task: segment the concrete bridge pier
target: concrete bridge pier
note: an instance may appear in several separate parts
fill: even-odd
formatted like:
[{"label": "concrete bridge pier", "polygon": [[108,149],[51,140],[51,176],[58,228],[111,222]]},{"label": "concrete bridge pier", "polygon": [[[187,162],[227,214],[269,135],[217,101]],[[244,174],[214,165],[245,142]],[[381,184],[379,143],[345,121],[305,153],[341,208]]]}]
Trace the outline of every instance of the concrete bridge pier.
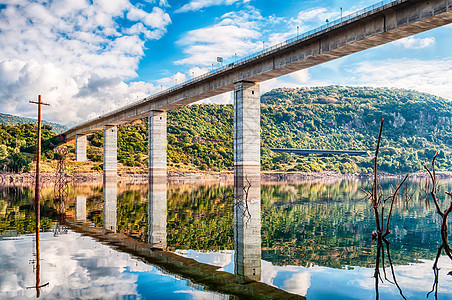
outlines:
[{"label": "concrete bridge pier", "polygon": [[103,145],[104,143],[103,152],[103,168],[104,186],[106,181],[111,182],[116,181],[117,173],[117,127],[114,125],[105,125],[103,132]]},{"label": "concrete bridge pier", "polygon": [[87,152],[87,140],[86,135],[76,135],[75,140],[75,160],[78,161],[86,161],[87,159],[86,150]]},{"label": "concrete bridge pier", "polygon": [[234,259],[235,273],[240,281],[246,282],[248,278],[254,280],[260,280],[261,274],[261,208],[260,185],[260,100],[259,85],[249,82],[240,82],[235,85],[234,96],[234,248],[235,252]]},{"label": "concrete bridge pier", "polygon": [[149,247],[157,249],[165,249],[167,246],[166,224],[167,220],[167,187],[166,183],[167,179],[167,119],[166,112],[162,111],[151,111],[149,114],[149,146],[148,150],[149,154],[149,191],[148,214],[148,227]]}]

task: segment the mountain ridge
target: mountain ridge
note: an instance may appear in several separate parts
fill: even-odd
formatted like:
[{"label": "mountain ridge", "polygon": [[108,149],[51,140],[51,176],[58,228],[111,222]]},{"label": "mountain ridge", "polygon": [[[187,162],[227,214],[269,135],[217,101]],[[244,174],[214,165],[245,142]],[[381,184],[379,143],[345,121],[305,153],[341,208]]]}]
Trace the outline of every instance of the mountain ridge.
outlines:
[{"label": "mountain ridge", "polygon": [[[0,113],[0,124],[9,125],[25,124],[30,123],[37,123],[37,119],[19,116],[4,113]],[[64,125],[61,125],[61,124],[44,120],[41,120],[42,125],[49,125],[53,127],[52,131],[56,133],[57,135],[63,132],[68,128]]]}]

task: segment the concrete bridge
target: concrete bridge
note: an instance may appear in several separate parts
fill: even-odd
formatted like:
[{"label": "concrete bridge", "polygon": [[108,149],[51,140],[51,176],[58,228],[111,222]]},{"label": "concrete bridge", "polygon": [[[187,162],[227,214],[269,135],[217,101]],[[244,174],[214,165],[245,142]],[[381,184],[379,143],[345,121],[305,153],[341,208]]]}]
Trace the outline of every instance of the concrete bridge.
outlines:
[{"label": "concrete bridge", "polygon": [[[244,201],[259,202],[259,207],[252,205],[256,211],[260,211],[260,93],[258,83],[270,79],[294,72],[402,38],[448,24],[452,22],[452,0],[400,0],[392,2],[385,1],[334,22],[245,58],[214,71],[175,86],[167,90],[141,100],[74,127],[63,133],[68,141],[75,139],[76,161],[86,161],[86,136],[100,130],[104,130],[104,181],[109,182],[117,176],[117,125],[146,117],[149,121],[149,218],[154,220],[149,228],[150,247],[161,248],[166,247],[166,232],[161,226],[166,223],[167,126],[166,111],[178,107],[230,91],[234,91],[234,165],[235,179],[234,195],[236,203],[234,215],[240,224],[243,217],[243,205]],[[258,232],[260,228],[259,223],[248,222],[252,228],[238,227],[235,234],[248,236],[250,232]],[[110,189],[104,189],[104,194],[109,193]],[[247,242],[236,247],[245,247]]]}]

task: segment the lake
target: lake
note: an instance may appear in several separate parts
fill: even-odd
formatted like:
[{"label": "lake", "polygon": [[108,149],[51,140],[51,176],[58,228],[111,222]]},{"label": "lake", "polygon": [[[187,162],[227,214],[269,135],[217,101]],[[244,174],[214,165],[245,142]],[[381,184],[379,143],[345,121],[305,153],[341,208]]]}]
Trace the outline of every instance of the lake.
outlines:
[{"label": "lake", "polygon": [[[432,299],[452,299],[452,261],[442,252],[437,260],[438,274],[436,278],[433,267],[441,241],[440,231],[441,220],[432,201],[425,197],[424,181],[412,181],[402,187],[390,221],[391,233],[381,247],[371,240],[375,226],[375,217],[370,202],[365,197],[371,186],[369,180],[319,180],[296,183],[265,183],[249,192],[256,201],[243,204],[241,211],[234,202],[234,186],[228,183],[171,184],[152,190],[152,199],[167,202],[167,210],[148,206],[148,187],[141,185],[71,186],[63,199],[55,199],[53,187],[43,188],[41,205],[40,261],[36,261],[36,238],[34,230],[33,190],[26,187],[0,187],[0,299],[42,298],[47,299],[234,299],[238,298],[374,299]],[[444,191],[452,190],[452,181],[440,181],[439,197],[443,211],[448,203]],[[390,180],[380,183],[385,194],[390,195],[395,183]],[[162,246],[165,250],[149,249],[149,239]]]}]

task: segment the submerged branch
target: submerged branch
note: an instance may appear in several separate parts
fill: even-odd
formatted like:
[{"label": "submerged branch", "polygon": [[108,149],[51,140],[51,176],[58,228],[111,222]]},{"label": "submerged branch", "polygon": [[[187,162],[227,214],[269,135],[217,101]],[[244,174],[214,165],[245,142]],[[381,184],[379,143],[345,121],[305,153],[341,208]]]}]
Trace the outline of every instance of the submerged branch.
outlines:
[{"label": "submerged branch", "polygon": [[389,225],[391,216],[393,208],[393,205],[396,198],[398,192],[401,187],[407,179],[409,177],[408,173],[400,183],[392,195],[391,205],[390,208],[387,219],[386,226],[386,230],[384,234],[383,233],[383,238],[389,234],[390,234],[391,230],[390,232]]},{"label": "submerged branch", "polygon": [[377,162],[380,145],[383,126],[384,122],[384,118],[382,118],[377,143],[374,160],[374,172],[373,185],[372,196],[373,194],[372,200],[376,221],[377,231],[377,235],[379,236],[381,235],[381,231],[379,218],[378,207],[377,188],[378,184],[377,179]]}]

